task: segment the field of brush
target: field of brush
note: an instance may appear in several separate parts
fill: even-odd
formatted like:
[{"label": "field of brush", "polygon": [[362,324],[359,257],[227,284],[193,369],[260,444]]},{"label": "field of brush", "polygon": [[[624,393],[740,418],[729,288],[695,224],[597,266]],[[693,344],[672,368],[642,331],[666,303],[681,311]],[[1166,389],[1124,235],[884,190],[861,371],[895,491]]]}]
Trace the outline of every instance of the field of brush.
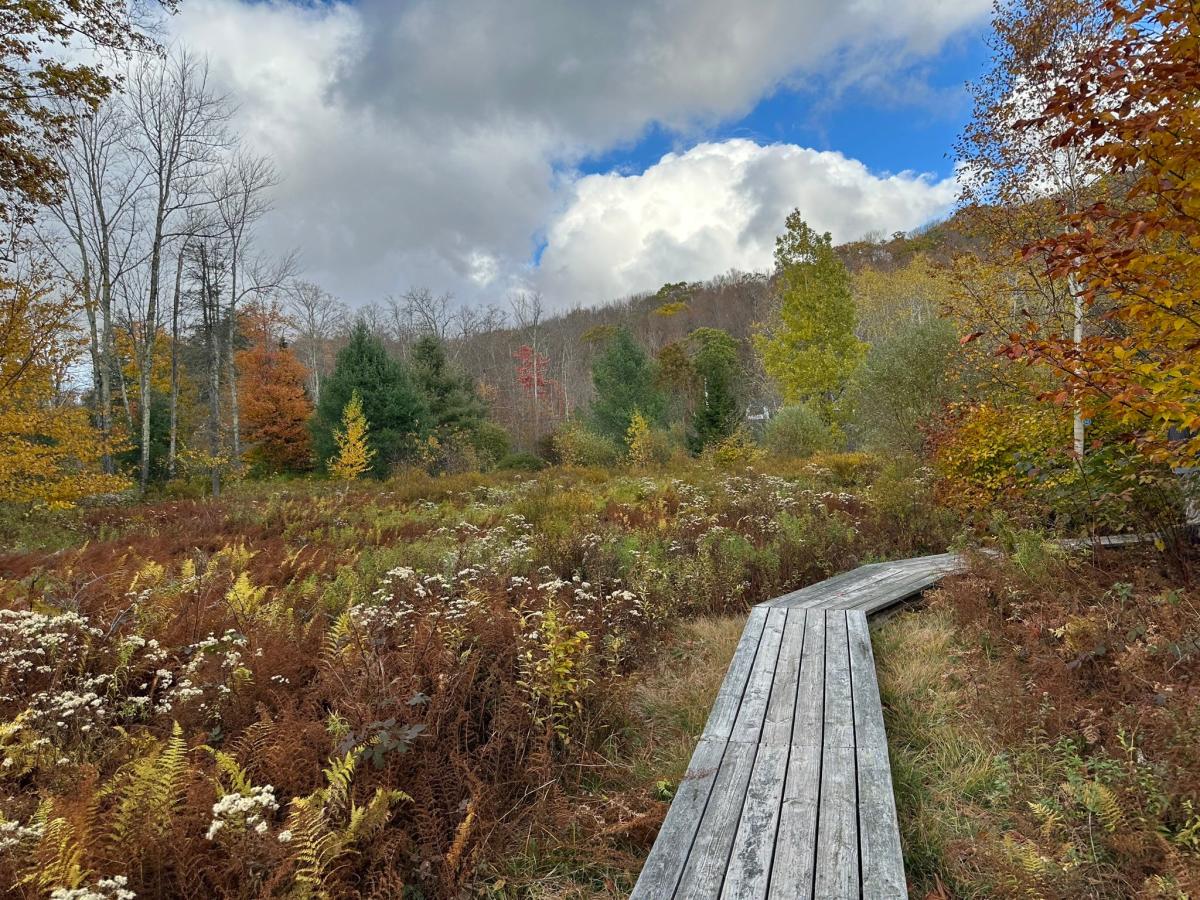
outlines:
[{"label": "field of brush", "polygon": [[0,792],[0,883],[15,885],[11,896],[43,896],[51,886],[69,885],[88,898],[305,896],[454,897],[466,890],[516,896],[533,883],[602,892],[628,890],[683,767],[747,606],[865,561],[944,549],[952,522],[933,505],[930,473],[854,453],[734,472],[700,466],[639,474],[559,467],[538,473],[429,477],[418,473],[344,489],[325,482],[248,483],[215,500],[179,500],[84,510],[50,524],[6,523],[19,550],[0,557]]}]

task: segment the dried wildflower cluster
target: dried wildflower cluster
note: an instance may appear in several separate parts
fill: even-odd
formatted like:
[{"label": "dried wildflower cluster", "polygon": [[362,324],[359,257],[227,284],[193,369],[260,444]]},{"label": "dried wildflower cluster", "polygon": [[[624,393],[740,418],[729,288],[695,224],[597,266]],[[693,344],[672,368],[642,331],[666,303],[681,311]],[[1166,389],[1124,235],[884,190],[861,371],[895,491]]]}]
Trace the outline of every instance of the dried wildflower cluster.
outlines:
[{"label": "dried wildflower cluster", "polygon": [[596,477],[555,469],[533,478],[468,475],[334,491],[310,485],[206,502],[180,502],[94,514],[92,539],[55,554],[0,557],[0,883],[16,885],[14,896],[78,898],[304,896],[458,896],[537,822],[549,827],[601,749],[619,740],[630,678],[679,616],[735,610],[873,555],[908,551],[894,536],[926,533],[933,547],[945,539],[936,521],[896,522],[918,505],[876,499],[920,495],[928,488],[921,476],[894,475],[888,495],[866,485],[856,467],[851,473],[725,474],[697,468],[686,477]]}]

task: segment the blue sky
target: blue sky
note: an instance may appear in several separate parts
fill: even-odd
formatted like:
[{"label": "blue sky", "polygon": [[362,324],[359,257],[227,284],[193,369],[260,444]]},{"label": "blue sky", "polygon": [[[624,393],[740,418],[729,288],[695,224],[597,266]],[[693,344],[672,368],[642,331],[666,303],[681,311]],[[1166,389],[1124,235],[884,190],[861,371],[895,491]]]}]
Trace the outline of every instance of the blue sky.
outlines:
[{"label": "blue sky", "polygon": [[298,252],[308,276],[356,307],[416,287],[453,292],[463,303],[504,303],[514,291],[540,291],[551,308],[604,302],[672,282],[770,268],[775,236],[793,207],[839,242],[915,228],[951,213],[958,194],[951,152],[970,111],[964,83],[981,75],[988,58],[984,40],[991,0],[614,0],[313,0],[188,0],[172,23],[179,40],[211,59],[213,80],[239,103],[238,127],[251,148],[274,158],[283,180],[259,236],[264,252]]},{"label": "blue sky", "polygon": [[716,141],[744,137],[760,143],[791,143],[819,150],[837,151],[863,162],[875,172],[917,171],[948,178],[954,172],[953,149],[962,128],[969,118],[971,105],[964,85],[980,76],[988,64],[987,31],[982,24],[950,40],[936,57],[926,60],[905,75],[905,81],[920,86],[908,93],[890,93],[886,98],[860,86],[839,92],[827,91],[819,77],[804,87],[782,86],[760,100],[748,114],[693,134],[681,135],[652,124],[639,142],[585,158],[578,166],[580,173],[593,174],[615,170],[638,175],[669,152],[684,150],[699,138]]}]

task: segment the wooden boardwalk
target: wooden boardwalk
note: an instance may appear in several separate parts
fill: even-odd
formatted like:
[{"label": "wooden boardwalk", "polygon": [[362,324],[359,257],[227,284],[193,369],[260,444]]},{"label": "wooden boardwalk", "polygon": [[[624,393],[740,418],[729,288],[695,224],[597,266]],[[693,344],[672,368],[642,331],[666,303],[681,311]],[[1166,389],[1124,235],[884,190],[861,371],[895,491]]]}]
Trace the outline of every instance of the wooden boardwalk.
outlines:
[{"label": "wooden boardwalk", "polygon": [[773,898],[779,900],[895,899],[907,897],[887,747],[867,618],[915,595],[964,565],[958,555],[942,555],[868,565],[765,603],[753,609],[697,747],[632,895],[636,899]]}]

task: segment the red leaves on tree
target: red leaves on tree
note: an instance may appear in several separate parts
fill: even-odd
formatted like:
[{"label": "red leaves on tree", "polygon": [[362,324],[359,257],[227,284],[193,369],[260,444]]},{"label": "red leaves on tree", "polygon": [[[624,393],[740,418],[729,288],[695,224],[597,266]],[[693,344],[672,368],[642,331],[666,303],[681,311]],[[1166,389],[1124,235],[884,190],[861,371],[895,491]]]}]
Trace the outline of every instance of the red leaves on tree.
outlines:
[{"label": "red leaves on tree", "polygon": [[540,406],[545,406],[554,411],[560,411],[563,405],[563,394],[560,382],[547,376],[550,364],[549,357],[536,351],[528,345],[523,345],[512,353],[516,363],[516,379],[527,395]]}]

